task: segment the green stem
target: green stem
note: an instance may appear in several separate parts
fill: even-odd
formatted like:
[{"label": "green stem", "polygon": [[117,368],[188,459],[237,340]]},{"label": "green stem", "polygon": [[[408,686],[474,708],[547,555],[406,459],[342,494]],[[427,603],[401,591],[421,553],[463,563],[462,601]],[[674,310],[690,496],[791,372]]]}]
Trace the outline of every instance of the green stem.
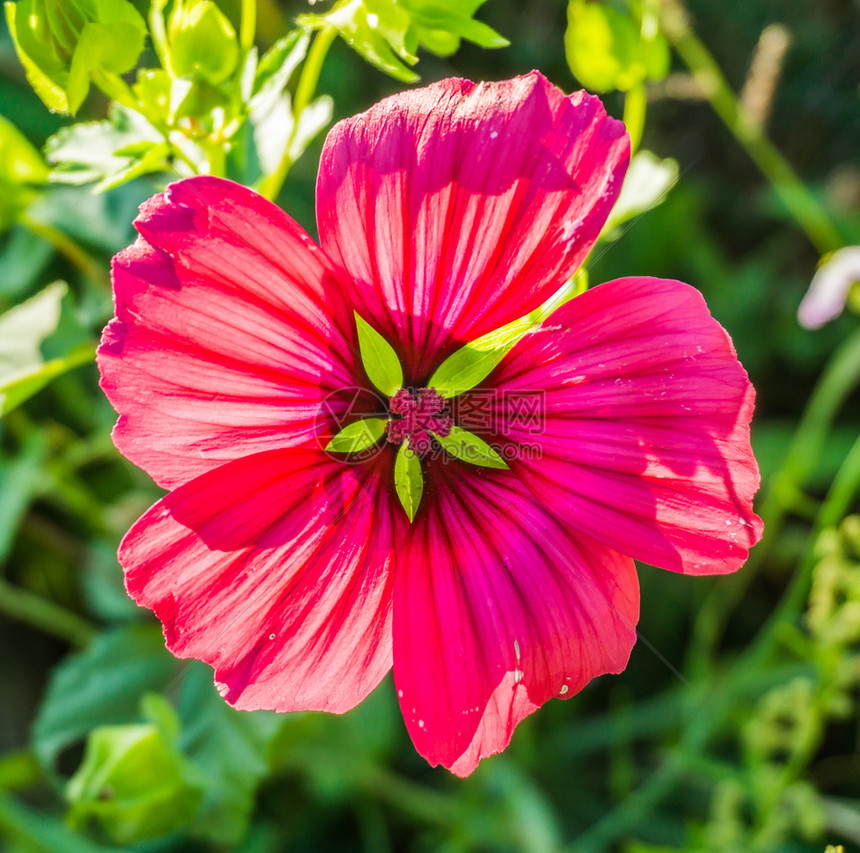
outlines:
[{"label": "green stem", "polygon": [[109,279],[102,265],[94,260],[78,243],[66,234],[50,224],[35,219],[25,214],[20,221],[22,225],[34,234],[50,243],[54,249],[83,274],[92,280],[104,289],[110,290]]},{"label": "green stem", "polygon": [[630,136],[631,146],[631,157],[638,149],[644,128],[647,105],[647,98],[644,83],[638,83],[625,93],[623,121]]},{"label": "green stem", "polygon": [[844,240],[826,211],[798,177],[789,163],[756,123],[749,121],[740,108],[739,101],[710,52],[692,29],[680,0],[662,0],[661,28],[692,73],[703,93],[719,116],[771,184],[783,203],[821,255],[844,246]]},{"label": "green stem", "polygon": [[328,26],[317,32],[303,67],[292,106],[293,127],[281,160],[276,171],[261,182],[260,193],[270,200],[275,200],[279,194],[292,163],[291,148],[297,132],[301,115],[314,96],[323,64],[328,51],[337,36],[337,31],[334,27]]},{"label": "green stem", "polygon": [[9,583],[0,577],[0,611],[10,617],[27,623],[43,631],[66,641],[75,646],[83,647],[95,636],[96,630],[87,620],[55,603]]},{"label": "green stem", "polygon": [[243,54],[247,55],[252,49],[254,45],[256,30],[256,21],[257,5],[256,0],[242,0],[241,11],[240,36],[240,44]]},{"label": "green stem", "polygon": [[167,38],[163,11],[167,0],[152,0],[149,15],[150,32],[153,46],[164,70],[168,73],[171,78],[175,78]]}]

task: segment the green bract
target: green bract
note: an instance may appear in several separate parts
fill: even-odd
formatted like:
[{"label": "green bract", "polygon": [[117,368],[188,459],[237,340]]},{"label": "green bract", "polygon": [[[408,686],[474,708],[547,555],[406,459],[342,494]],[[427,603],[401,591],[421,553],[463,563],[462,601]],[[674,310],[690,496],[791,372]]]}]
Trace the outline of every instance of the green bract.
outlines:
[{"label": "green bract", "polygon": [[395,351],[388,342],[359,315],[355,312],[361,360],[368,377],[375,387],[388,397],[392,396],[403,386],[403,374],[401,365]]},{"label": "green bract", "polygon": [[397,495],[410,521],[414,520],[423,492],[423,476],[419,458],[409,447],[408,442],[404,442],[399,448],[395,462],[394,478]]},{"label": "green bract", "polygon": [[373,445],[384,435],[387,422],[386,418],[369,418],[351,424],[343,429],[332,438],[326,447],[326,451],[339,452],[355,452],[363,450]]},{"label": "green bract", "polygon": [[305,15],[300,18],[300,23],[317,28],[331,26],[366,60],[384,72],[405,82],[415,82],[419,77],[408,68],[418,61],[417,53],[419,46],[444,57],[458,50],[461,38],[488,48],[505,47],[510,43],[487,25],[474,19],[477,10],[487,0],[341,0],[325,15]]},{"label": "green bract", "polygon": [[167,31],[172,69],[175,76],[198,75],[213,85],[223,83],[235,70],[239,57],[239,48],[234,27],[212,0],[177,0],[169,17]]},{"label": "green bract", "polygon": [[648,79],[660,79],[668,73],[670,60],[669,45],[658,31],[644,27],[633,17],[601,3],[582,0],[571,0],[568,7],[568,26],[565,36],[565,47],[568,63],[573,73],[585,88],[598,92],[606,92],[616,90],[626,91]]},{"label": "green bract", "polygon": [[134,67],[143,48],[146,29],[143,19],[128,0],[22,0],[5,4],[8,27],[29,82],[40,97],[51,110],[74,115],[86,96],[92,79],[124,73]]},{"label": "green bract", "polygon": [[502,359],[523,336],[538,326],[544,317],[537,320],[530,315],[506,325],[467,344],[448,357],[433,374],[428,382],[428,386],[433,387],[443,398],[452,398],[474,387],[489,375]]},{"label": "green bract", "polygon": [[445,437],[436,435],[435,438],[444,449],[453,456],[461,460],[474,465],[499,469],[509,469],[508,465],[496,451],[480,437],[457,426],[453,426],[449,435]]}]

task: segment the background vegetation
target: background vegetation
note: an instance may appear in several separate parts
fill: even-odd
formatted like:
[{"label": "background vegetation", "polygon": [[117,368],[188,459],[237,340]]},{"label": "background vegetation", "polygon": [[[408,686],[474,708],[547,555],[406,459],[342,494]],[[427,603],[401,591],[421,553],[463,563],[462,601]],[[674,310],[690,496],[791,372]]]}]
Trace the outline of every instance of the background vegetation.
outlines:
[{"label": "background vegetation", "polygon": [[[860,658],[860,448],[860,327],[850,311],[818,331],[801,328],[795,314],[819,262],[835,249],[860,242],[860,6],[850,0],[707,0],[587,4],[549,0],[436,1],[449,16],[429,31],[419,16],[433,0],[369,3],[408,15],[402,32],[444,55],[422,50],[415,70],[425,82],[451,75],[497,80],[537,68],[562,88],[599,88],[611,113],[626,117],[649,159],[656,192],[642,185],[629,219],[608,231],[588,262],[591,282],[637,273],[677,278],[698,286],[731,336],[759,394],[752,438],[764,476],[758,507],[766,522],[766,537],[737,576],[693,579],[642,567],[642,635],[625,674],[600,678],[574,699],[550,703],[520,726],[509,749],[462,782],[416,755],[400,719],[390,678],[362,705],[343,717],[236,713],[219,700],[207,666],[172,659],[151,616],[126,599],[114,551],[128,525],[160,495],[148,477],[121,458],[108,439],[115,415],[98,389],[91,345],[111,312],[107,273],[110,256],[131,241],[136,206],[177,174],[212,170],[260,186],[313,233],[313,184],[325,125],[407,85],[409,57],[361,29],[351,30],[358,52],[336,36],[329,19],[302,19],[313,35],[288,37],[299,15],[326,15],[332,3],[258,2],[256,46],[270,57],[246,92],[235,81],[250,47],[247,2],[220,0],[204,43],[169,16],[173,79],[189,82],[179,107],[164,106],[165,72],[136,79],[130,54],[139,35],[142,67],[156,69],[160,58],[141,28],[150,6],[135,0],[142,17],[114,56],[115,31],[94,29],[85,69],[71,82],[74,37],[54,43],[51,74],[66,81],[60,110],[81,104],[75,117],[50,112],[27,80],[8,29],[0,31],[0,817],[0,845],[11,851],[82,853],[125,847],[148,851],[600,851],[823,851],[827,843],[860,850],[860,768],[857,707]],[[503,48],[486,27],[460,46],[451,31],[476,17],[511,42]],[[616,34],[608,65],[592,32],[602,27]],[[281,139],[281,148],[266,150],[260,139]]]}]

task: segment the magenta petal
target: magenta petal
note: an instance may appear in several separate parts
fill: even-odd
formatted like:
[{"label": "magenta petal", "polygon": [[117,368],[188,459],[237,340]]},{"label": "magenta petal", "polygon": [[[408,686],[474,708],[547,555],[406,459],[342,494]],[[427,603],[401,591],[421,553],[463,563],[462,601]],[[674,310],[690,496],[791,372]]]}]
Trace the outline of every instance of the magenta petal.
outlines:
[{"label": "magenta petal", "polygon": [[215,669],[215,679],[227,701],[241,709],[346,711],[363,699],[391,667],[391,564],[393,544],[405,532],[401,509],[389,500],[387,485],[392,473],[385,465],[348,466],[312,451],[284,450],[261,453],[223,465],[174,490],[139,519],[122,542],[119,554],[129,594],[141,605],[153,609],[162,622],[168,647],[177,657],[202,659]]},{"label": "magenta petal", "polygon": [[142,237],[114,258],[113,275],[116,317],[106,329],[98,357],[103,389],[120,415],[113,437],[119,450],[169,489],[233,458],[271,448],[309,444],[320,430],[321,403],[335,391],[354,384],[354,354],[344,334],[352,336],[352,321],[341,295],[342,286],[322,251],[288,216],[260,196],[227,180],[198,178],[179,182],[143,205],[136,226]]},{"label": "magenta petal", "polygon": [[478,84],[454,79],[389,97],[362,115],[340,122],[329,134],[321,159],[317,197],[317,216],[322,247],[352,275],[358,311],[398,347],[414,382],[425,379],[454,343],[469,341],[519,317],[541,304],[567,280],[590,250],[618,194],[629,158],[629,141],[622,123],[607,117],[599,100],[581,91],[567,97],[537,72],[507,82]]},{"label": "magenta petal", "polygon": [[517,724],[551,697],[571,697],[597,675],[624,669],[633,645],[638,614],[638,580],[631,560],[567,529],[542,508],[531,493],[508,472],[492,471],[484,478],[454,462],[443,472],[435,471],[428,486],[435,498],[420,512],[396,558],[394,605],[394,676],[403,715],[416,748],[432,764],[440,763],[462,777],[472,772],[482,758],[505,749]]},{"label": "magenta petal", "polygon": [[[648,278],[630,278],[610,282],[586,292],[555,312],[541,331],[522,340],[492,378],[498,435],[521,449],[510,467],[558,517],[612,548],[653,565],[690,574],[725,573],[738,569],[762,534],[761,521],[751,508],[760,475],[748,440],[754,393],[727,334],[710,315],[699,292],[684,283]],[[539,424],[521,414],[540,410]]]}]

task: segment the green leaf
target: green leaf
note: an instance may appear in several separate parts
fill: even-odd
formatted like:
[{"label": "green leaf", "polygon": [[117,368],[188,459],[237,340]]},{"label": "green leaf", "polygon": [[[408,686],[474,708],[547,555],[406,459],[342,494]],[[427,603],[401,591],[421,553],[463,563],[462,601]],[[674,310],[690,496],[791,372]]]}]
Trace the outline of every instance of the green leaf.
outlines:
[{"label": "green leaf", "polygon": [[391,345],[356,312],[355,313],[361,359],[367,375],[376,388],[389,397],[393,396],[403,385],[403,375],[402,368],[396,353]]},{"label": "green leaf", "polygon": [[208,780],[201,804],[191,828],[192,834],[209,839],[221,847],[237,844],[245,835],[254,805],[257,788],[270,771],[270,754],[272,743],[287,716],[261,711],[250,713],[238,711],[226,704],[214,685],[211,669],[202,664],[193,663],[187,672],[179,699],[178,710],[181,723],[180,747],[191,763]]},{"label": "green leaf", "polygon": [[62,301],[68,290],[66,283],[57,281],[48,286],[31,298],[0,315],[0,381],[22,370],[38,366],[42,363],[40,348],[42,341],[55,331],[60,320]]},{"label": "green leaf", "polygon": [[565,35],[565,49],[568,63],[573,73],[584,87],[597,92],[626,91],[648,79],[658,79],[668,74],[670,57],[668,44],[658,31],[651,33],[649,38],[643,38],[641,23],[630,16],[602,3],[571,0],[568,7],[568,26]]},{"label": "green leaf", "polygon": [[398,497],[410,521],[414,520],[415,515],[419,507],[423,491],[423,477],[420,460],[405,441],[400,447],[396,457],[394,474],[395,486]]},{"label": "green leaf", "polygon": [[138,704],[144,692],[164,690],[176,672],[177,662],[165,649],[161,630],[148,624],[130,626],[108,632],[97,637],[85,651],[67,658],[54,670],[33,729],[33,747],[38,760],[47,773],[54,774],[56,760],[61,751],[79,741],[96,726],[131,723],[139,719]]},{"label": "green leaf", "polygon": [[213,85],[221,84],[233,74],[239,60],[239,47],[235,30],[229,21],[212,0],[179,0],[175,4],[168,23],[168,37],[172,70],[178,76],[195,75],[203,78]]},{"label": "green leaf", "polygon": [[306,56],[311,36],[306,30],[294,29],[286,36],[278,40],[260,59],[254,77],[253,92],[249,105],[250,109],[258,108],[275,99],[284,91],[294,72]]},{"label": "green leaf", "polygon": [[679,175],[678,162],[671,158],[661,159],[648,150],[639,150],[632,159],[619,196],[604,226],[602,234],[607,235],[624,222],[652,209],[662,203],[668,193],[677,182]]},{"label": "green leaf", "polygon": [[415,82],[419,77],[408,68],[418,61],[417,51],[421,47],[443,56],[454,54],[462,37],[485,47],[504,47],[509,42],[481,21],[474,20],[474,15],[485,0],[359,0],[340,0],[326,15],[304,15],[299,18],[300,25],[316,28],[334,26],[342,38],[367,61],[384,72],[404,82]]},{"label": "green leaf", "polygon": [[347,453],[361,451],[373,445],[384,435],[387,422],[386,418],[368,418],[348,425],[333,437],[325,448],[326,451]]},{"label": "green leaf", "polygon": [[496,451],[480,437],[454,425],[448,437],[435,436],[435,438],[444,449],[453,456],[461,460],[474,465],[498,469],[509,469],[508,465]]},{"label": "green leaf", "polygon": [[40,391],[54,379],[77,367],[94,360],[96,344],[85,344],[76,347],[65,356],[51,359],[34,368],[13,373],[0,378],[0,417],[4,416]]},{"label": "green leaf", "polygon": [[523,336],[540,324],[529,316],[513,322],[466,345],[447,358],[433,374],[427,384],[434,389],[445,399],[454,397],[474,387],[488,376],[510,350]]},{"label": "green leaf", "polygon": [[20,523],[43,483],[43,466],[47,449],[45,432],[34,430],[27,435],[21,448],[11,459],[0,453],[0,566],[6,560]]},{"label": "green leaf", "polygon": [[78,185],[94,181],[99,182],[94,189],[99,192],[112,188],[146,172],[167,170],[169,148],[165,144],[163,135],[140,114],[117,104],[111,104],[108,121],[77,123],[61,130],[47,141],[45,149],[48,159],[54,166],[49,176],[52,182]]},{"label": "green leaf", "polygon": [[67,293],[67,284],[56,281],[35,296],[0,316],[0,416],[4,415],[31,397],[57,376],[93,359],[95,346],[89,343],[74,346],[68,351],[46,361],[42,353],[42,346],[57,329],[61,321],[63,300]]}]

